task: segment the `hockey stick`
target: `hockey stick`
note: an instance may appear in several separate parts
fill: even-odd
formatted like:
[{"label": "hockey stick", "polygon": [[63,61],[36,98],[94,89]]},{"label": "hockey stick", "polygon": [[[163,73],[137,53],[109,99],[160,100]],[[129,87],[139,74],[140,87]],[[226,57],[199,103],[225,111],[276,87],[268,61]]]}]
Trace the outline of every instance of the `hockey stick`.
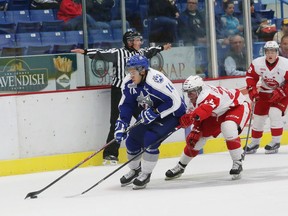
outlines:
[{"label": "hockey stick", "polygon": [[[115,140],[115,138],[110,141],[111,142],[106,143],[103,147],[96,151],[92,154],[87,157],[72,168],[59,177],[49,184],[43,188],[37,191],[31,192],[30,192],[26,195],[25,199],[29,198],[33,199],[38,197],[36,196],[41,193],[53,185],[61,179],[80,166],[92,158],[97,154],[103,150],[108,146],[112,144]],[[131,130],[143,122],[142,121],[141,119],[140,121],[138,121],[131,126],[127,128],[125,132],[127,133]]]},{"label": "hockey stick", "polygon": [[179,125],[166,135],[150,145],[146,148],[143,149],[137,154],[132,158],[113,171],[96,183],[89,188],[82,192],[82,193],[74,195],[75,196],[69,196],[72,197],[79,196],[84,194],[86,193],[98,185],[111,176],[128,164],[136,158],[141,155],[147,150],[149,149],[154,145],[159,142],[164,140],[170,136],[170,135],[176,131],[181,128],[180,125]]},{"label": "hockey stick", "polygon": [[246,154],[247,150],[248,140],[250,132],[251,125],[252,123],[252,119],[255,107],[255,103],[256,102],[252,101],[252,105],[250,117],[249,122],[248,129],[247,133],[245,146],[244,148],[244,152],[242,154],[242,160],[244,161]]}]

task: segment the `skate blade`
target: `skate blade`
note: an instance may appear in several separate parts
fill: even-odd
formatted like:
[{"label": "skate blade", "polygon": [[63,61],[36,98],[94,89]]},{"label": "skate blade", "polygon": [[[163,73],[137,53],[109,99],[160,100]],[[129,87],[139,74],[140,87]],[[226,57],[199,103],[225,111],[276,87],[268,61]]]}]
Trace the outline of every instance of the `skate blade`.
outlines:
[{"label": "skate blade", "polygon": [[265,150],[265,154],[274,154],[278,153],[278,149],[274,149],[276,150]]},{"label": "skate blade", "polygon": [[173,177],[167,177],[166,175],[165,180],[169,181],[170,180],[176,179],[180,177],[181,177],[182,174],[178,174],[180,175],[177,175]]},{"label": "skate blade", "polygon": [[133,178],[130,182],[122,184],[121,182],[121,187],[124,187],[129,185],[132,184],[134,179]]},{"label": "skate blade", "polygon": [[254,150],[246,151],[246,154],[255,154],[257,151],[257,149]]},{"label": "skate blade", "polygon": [[148,184],[146,184],[142,186],[138,186],[133,184],[133,190],[138,190],[146,188],[146,185]]},{"label": "skate blade", "polygon": [[237,180],[241,179],[241,174],[236,174],[232,175],[232,180]]}]

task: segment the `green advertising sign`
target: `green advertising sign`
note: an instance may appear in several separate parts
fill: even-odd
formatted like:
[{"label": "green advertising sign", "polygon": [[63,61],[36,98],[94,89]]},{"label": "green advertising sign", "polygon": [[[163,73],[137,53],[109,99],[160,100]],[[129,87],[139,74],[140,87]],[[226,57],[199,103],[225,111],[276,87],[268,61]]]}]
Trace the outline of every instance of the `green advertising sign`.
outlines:
[{"label": "green advertising sign", "polygon": [[18,57],[0,58],[0,93],[34,92],[40,91],[51,90],[66,89],[70,89],[71,75],[73,72],[77,70],[77,63],[75,54],[60,54],[58,55],[28,56]]}]

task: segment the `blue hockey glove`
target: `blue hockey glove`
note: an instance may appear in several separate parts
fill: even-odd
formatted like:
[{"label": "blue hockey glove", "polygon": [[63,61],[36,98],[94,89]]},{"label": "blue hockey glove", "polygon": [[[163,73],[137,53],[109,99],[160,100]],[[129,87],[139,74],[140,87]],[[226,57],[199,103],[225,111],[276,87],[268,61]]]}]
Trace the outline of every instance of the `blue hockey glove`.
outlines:
[{"label": "blue hockey glove", "polygon": [[117,120],[115,126],[115,131],[114,135],[116,142],[121,143],[121,141],[125,140],[127,137],[126,129],[127,129],[129,125],[121,120]]},{"label": "blue hockey glove", "polygon": [[154,121],[158,116],[159,118],[159,114],[154,112],[151,108],[150,108],[147,109],[142,111],[140,114],[143,124],[149,124]]}]

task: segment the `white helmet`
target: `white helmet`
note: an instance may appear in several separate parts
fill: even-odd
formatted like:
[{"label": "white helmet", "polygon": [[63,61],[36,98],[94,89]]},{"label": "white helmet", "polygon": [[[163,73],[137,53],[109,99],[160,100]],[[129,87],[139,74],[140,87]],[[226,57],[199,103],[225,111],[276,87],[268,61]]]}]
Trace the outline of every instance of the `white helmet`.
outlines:
[{"label": "white helmet", "polygon": [[184,81],[182,89],[184,92],[195,91],[199,92],[198,93],[198,95],[201,91],[204,84],[204,82],[202,78],[200,76],[196,75],[194,76],[192,75],[190,76]]},{"label": "white helmet", "polygon": [[277,42],[275,41],[267,41],[264,46],[265,51],[267,49],[275,49],[277,52],[279,50],[279,46]]}]

